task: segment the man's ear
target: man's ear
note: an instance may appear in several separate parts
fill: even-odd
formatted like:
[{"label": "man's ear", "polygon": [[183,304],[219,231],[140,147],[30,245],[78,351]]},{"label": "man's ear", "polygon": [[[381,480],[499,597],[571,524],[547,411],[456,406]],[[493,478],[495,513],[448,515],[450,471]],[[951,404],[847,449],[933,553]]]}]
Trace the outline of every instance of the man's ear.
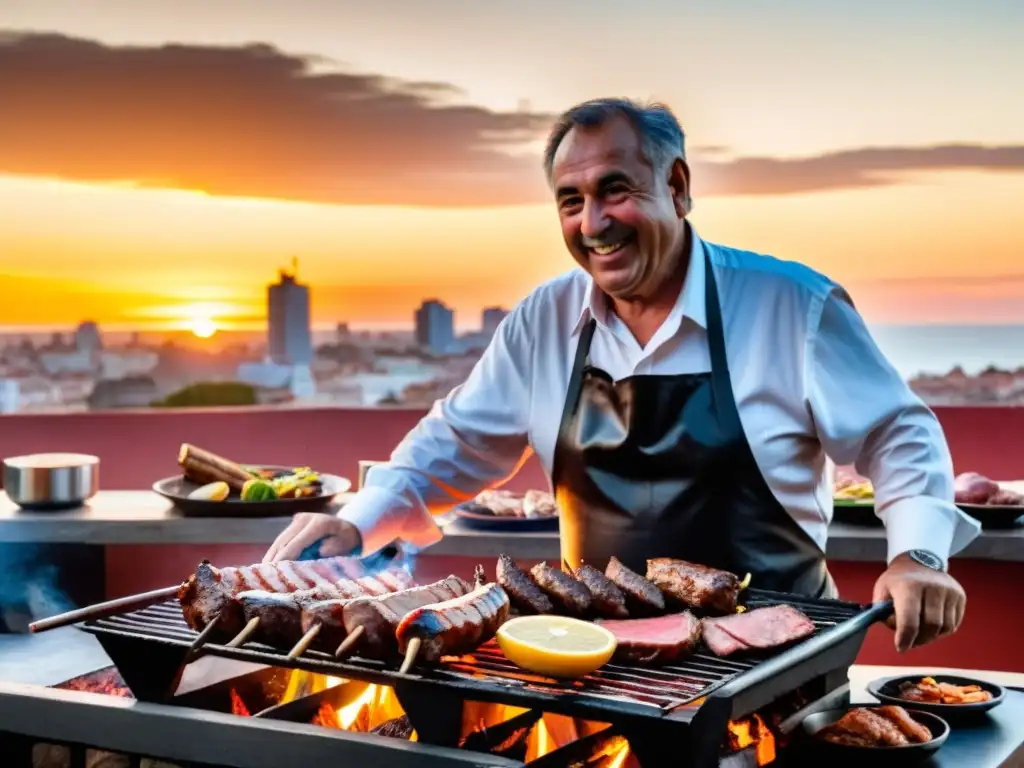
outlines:
[{"label": "man's ear", "polygon": [[669,168],[667,182],[669,187],[672,191],[675,209],[680,218],[684,218],[690,211],[692,204],[690,193],[690,178],[689,169],[685,161],[677,157]]}]

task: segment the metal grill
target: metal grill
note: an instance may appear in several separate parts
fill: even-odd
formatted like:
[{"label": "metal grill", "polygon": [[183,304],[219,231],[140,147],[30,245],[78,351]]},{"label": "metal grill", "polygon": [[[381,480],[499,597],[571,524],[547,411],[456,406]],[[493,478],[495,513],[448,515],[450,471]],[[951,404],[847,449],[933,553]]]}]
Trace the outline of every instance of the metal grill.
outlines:
[{"label": "metal grill", "polygon": [[[610,721],[621,715],[659,717],[689,705],[694,710],[704,698],[725,687],[739,691],[758,686],[784,686],[776,695],[791,691],[792,675],[783,674],[805,663],[814,668],[813,675],[851,665],[868,627],[884,616],[879,607],[827,600],[815,600],[757,590],[747,590],[746,603],[749,609],[787,602],[804,612],[816,625],[815,635],[782,652],[749,654],[721,660],[705,650],[676,665],[652,668],[611,664],[580,680],[565,683],[529,674],[508,661],[492,640],[470,656],[447,659],[434,668],[420,667],[405,676],[384,663],[353,658],[342,662],[327,654],[310,650],[298,659],[288,659],[285,651],[254,643],[238,649],[214,644],[202,647],[206,654],[378,683],[425,686],[440,694],[455,691],[467,698],[538,708]],[[185,623],[178,604],[172,602],[85,623],[81,628],[100,637],[140,641],[148,645],[177,646],[183,655],[197,636]]]}]

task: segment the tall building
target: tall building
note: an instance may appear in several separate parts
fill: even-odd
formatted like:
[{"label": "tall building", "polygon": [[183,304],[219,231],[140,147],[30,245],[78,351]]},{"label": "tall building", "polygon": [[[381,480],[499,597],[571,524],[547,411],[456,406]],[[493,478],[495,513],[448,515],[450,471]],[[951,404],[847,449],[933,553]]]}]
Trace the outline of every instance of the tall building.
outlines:
[{"label": "tall building", "polygon": [[273,363],[292,366],[309,365],[313,357],[310,309],[310,296],[308,287],[297,282],[297,260],[293,260],[293,268],[291,274],[281,269],[278,283],[269,285],[267,293],[268,331],[269,357]]},{"label": "tall building", "polygon": [[455,339],[454,326],[454,311],[438,300],[425,300],[415,312],[415,336],[417,344],[423,348],[435,354],[444,354],[453,348]]},{"label": "tall building", "polygon": [[501,321],[508,315],[508,311],[500,307],[489,307],[484,309],[482,313],[481,332],[485,335],[489,337],[493,335]]}]

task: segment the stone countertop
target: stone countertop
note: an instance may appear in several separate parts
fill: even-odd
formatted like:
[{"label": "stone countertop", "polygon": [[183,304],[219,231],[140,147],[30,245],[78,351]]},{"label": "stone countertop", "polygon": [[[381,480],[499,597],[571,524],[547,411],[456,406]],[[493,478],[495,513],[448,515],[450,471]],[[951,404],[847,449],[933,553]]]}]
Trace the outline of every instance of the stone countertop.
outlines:
[{"label": "stone countertop", "polygon": [[[287,518],[212,518],[183,516],[167,499],[148,491],[103,491],[81,508],[54,512],[30,512],[19,509],[0,491],[0,543],[73,543],[99,545],[166,544],[251,544],[268,545],[287,524]],[[445,526],[445,538],[427,551],[430,555],[492,557],[504,552],[517,559],[559,559],[558,532],[513,533],[470,529],[456,521]],[[881,528],[834,523],[830,529],[827,555],[831,560],[883,562],[886,554],[885,530]],[[957,557],[1024,562],[1024,526],[1003,530],[987,530]],[[352,494],[340,494],[336,504],[343,505]]]}]

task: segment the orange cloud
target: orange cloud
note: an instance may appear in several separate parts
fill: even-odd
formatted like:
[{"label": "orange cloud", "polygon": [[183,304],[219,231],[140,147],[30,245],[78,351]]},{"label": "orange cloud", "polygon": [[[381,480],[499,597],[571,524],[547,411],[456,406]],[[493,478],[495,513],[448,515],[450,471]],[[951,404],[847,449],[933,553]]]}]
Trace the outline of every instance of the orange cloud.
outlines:
[{"label": "orange cloud", "polygon": [[[320,57],[288,54],[266,44],[214,47],[193,45],[115,46],[57,34],[0,33],[0,101],[5,107],[0,125],[0,172],[91,181],[122,181],[142,186],[195,189],[214,194],[358,205],[487,206],[548,201],[537,155],[520,150],[544,136],[552,116],[528,112],[500,113],[453,101],[460,94],[449,84],[413,82],[343,71]],[[772,195],[895,184],[905,172],[955,169],[1024,170],[1024,146],[987,147],[970,145],[854,149],[805,158],[730,157],[712,143],[697,151],[693,172],[696,195]]]}]

